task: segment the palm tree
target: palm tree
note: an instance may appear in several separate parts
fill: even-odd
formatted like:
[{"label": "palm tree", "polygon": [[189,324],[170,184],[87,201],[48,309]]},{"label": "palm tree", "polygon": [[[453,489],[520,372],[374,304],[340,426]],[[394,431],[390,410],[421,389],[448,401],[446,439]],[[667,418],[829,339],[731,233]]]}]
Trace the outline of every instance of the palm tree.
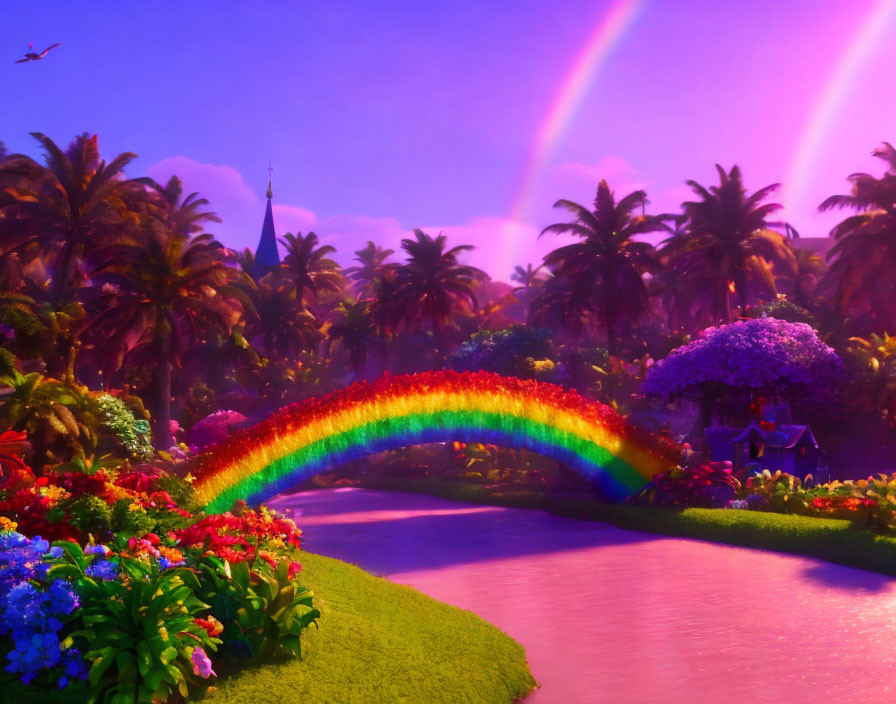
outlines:
[{"label": "palm tree", "polygon": [[716,164],[720,185],[707,188],[692,180],[686,182],[700,199],[682,203],[684,222],[680,229],[664,242],[659,254],[668,260],[668,274],[667,303],[674,314],[705,316],[712,322],[733,321],[732,296],[736,298],[742,308],[750,302],[751,287],[775,296],[775,268],[792,273],[794,269],[793,255],[780,234],[771,230],[768,217],[783,206],[776,203],[763,203],[780,185],[772,184],[748,195],[743,185],[740,169],[736,165],[728,172]]},{"label": "palm tree", "polygon": [[402,316],[402,311],[397,303],[398,279],[397,266],[392,266],[382,270],[381,274],[372,282],[372,296],[369,302],[371,317],[376,335],[380,342],[380,353],[384,370],[389,368],[390,352],[390,344],[394,338]]},{"label": "palm tree", "polygon": [[170,416],[172,370],[190,343],[200,340],[202,328],[217,319],[226,330],[228,321],[234,321],[244,295],[232,283],[239,273],[226,264],[222,255],[222,245],[207,234],[192,236],[173,230],[163,220],[151,219],[138,235],[97,250],[93,259],[92,280],[105,294],[107,309],[92,321],[92,327],[99,336],[106,384],[110,375],[121,368],[125,359],[142,363],[152,370],[152,415],[154,423],[154,443],[157,448],[166,449],[171,445]]},{"label": "palm tree", "polygon": [[597,325],[596,317],[588,306],[591,288],[589,282],[574,282],[567,278],[551,277],[539,291],[529,304],[528,321],[531,325],[564,333],[573,340],[578,341],[591,329]]},{"label": "palm tree", "polygon": [[414,328],[424,323],[431,325],[439,352],[445,353],[445,330],[450,320],[452,311],[464,303],[477,307],[477,301],[474,291],[476,281],[487,278],[487,274],[476,268],[458,263],[459,254],[473,249],[472,245],[461,245],[446,250],[447,238],[441,234],[434,238],[418,229],[414,229],[415,239],[403,239],[401,245],[409,257],[407,261],[397,267],[394,305],[399,321],[404,322],[408,328]]},{"label": "palm tree", "polygon": [[245,248],[241,251],[237,251],[233,253],[234,260],[241,270],[250,280],[254,281],[252,273],[256,271],[255,256],[251,249]]},{"label": "palm tree", "polygon": [[515,266],[514,271],[511,275],[511,280],[517,282],[521,285],[513,290],[516,292],[529,291],[533,288],[543,283],[547,279],[547,275],[543,271],[544,264],[535,267],[529,262],[525,269],[519,265]]},{"label": "palm tree", "polygon": [[369,349],[375,339],[375,327],[369,303],[365,301],[357,302],[344,302],[340,304],[341,317],[327,330],[330,343],[339,341],[349,354],[355,381],[362,377]]},{"label": "palm tree", "polygon": [[[616,334],[622,323],[635,321],[646,311],[650,298],[643,277],[645,273],[654,273],[660,269],[652,244],[633,239],[638,235],[663,229],[661,218],[642,213],[648,202],[644,190],[632,192],[617,202],[606,181],[602,180],[598,186],[593,210],[568,200],[558,200],[554,207],[563,208],[575,216],[575,221],[550,225],[540,233],[570,233],[582,240],[554,250],[544,257],[544,264],[555,277],[557,284],[544,290],[546,299],[566,299],[574,315],[589,312],[606,331],[607,349],[612,356],[617,352]],[[537,310],[545,307],[543,302],[533,304]]]},{"label": "palm tree", "polygon": [[525,317],[531,303],[543,288],[551,277],[550,273],[544,270],[544,264],[534,267],[531,263],[527,263],[526,268],[516,265],[510,279],[520,284],[511,291],[522,308],[522,317]]},{"label": "palm tree", "polygon": [[355,259],[360,265],[347,268],[344,273],[355,282],[359,295],[363,298],[372,297],[375,293],[375,281],[382,276],[384,271],[394,265],[384,263],[395,251],[391,249],[381,248],[372,241],[368,241],[365,247],[355,252]]},{"label": "palm tree", "polygon": [[827,198],[819,207],[822,212],[834,209],[847,209],[856,211],[832,229],[831,234],[837,241],[826,257],[831,264],[825,284],[834,290],[836,304],[841,311],[868,313],[880,323],[881,329],[896,329],[896,288],[892,282],[896,264],[896,148],[885,142],[871,154],[887,163],[887,169],[880,179],[862,172],[848,176],[852,186],[850,195],[837,195]]},{"label": "palm tree", "polygon": [[790,293],[791,301],[802,308],[810,308],[813,296],[827,269],[824,259],[810,250],[795,247],[791,245],[791,249],[794,259],[794,272],[787,272],[781,277],[785,287]]},{"label": "palm tree", "polygon": [[46,166],[41,166],[27,156],[13,155],[6,158],[0,166],[0,203],[4,216],[0,220],[0,242],[4,250],[37,242],[52,249],[56,263],[50,300],[54,308],[59,307],[63,297],[72,286],[73,276],[78,262],[96,243],[110,240],[122,229],[134,223],[135,217],[128,209],[127,202],[131,184],[123,179],[123,169],[136,155],[132,153],[123,153],[108,163],[100,159],[96,135],[80,134],[64,152],[44,134],[33,134],[46,153]]},{"label": "palm tree", "polygon": [[290,360],[302,352],[316,350],[323,337],[320,324],[313,314],[297,302],[295,291],[281,286],[277,286],[266,277],[259,281],[256,288],[251,294],[253,301],[255,313],[249,320],[247,328],[247,339],[263,351],[266,356]]},{"label": "palm tree", "polygon": [[304,236],[300,232],[295,236],[288,232],[281,241],[287,253],[279,271],[295,292],[297,302],[303,306],[307,305],[306,291],[313,298],[317,298],[322,291],[337,292],[342,290],[343,278],[339,265],[328,256],[336,251],[334,247],[327,245],[318,247],[319,240],[315,233],[311,232]]},{"label": "palm tree", "polygon": [[181,181],[176,175],[172,175],[164,186],[149,177],[134,178],[133,183],[137,183],[147,186],[150,194],[159,198],[161,207],[159,211],[173,231],[187,235],[197,234],[204,230],[204,223],[210,222],[221,223],[222,219],[212,212],[203,209],[210,204],[208,200],[201,197],[195,192],[183,197],[183,185]]}]

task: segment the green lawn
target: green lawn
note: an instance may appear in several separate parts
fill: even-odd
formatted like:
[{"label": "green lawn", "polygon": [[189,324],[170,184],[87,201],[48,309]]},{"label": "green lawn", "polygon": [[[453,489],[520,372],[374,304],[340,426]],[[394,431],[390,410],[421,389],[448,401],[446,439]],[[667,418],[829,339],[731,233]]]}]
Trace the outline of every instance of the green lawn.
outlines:
[{"label": "green lawn", "polygon": [[216,690],[203,701],[254,704],[367,704],[508,703],[526,695],[536,685],[526,663],[524,649],[506,634],[469,612],[438,602],[413,589],[378,578],[341,561],[303,552],[300,557],[303,566],[302,583],[314,590],[322,616],[319,630],[312,626],[303,638],[303,660],[252,667],[220,680]]},{"label": "green lawn", "polygon": [[531,491],[502,490],[427,477],[418,479],[380,480],[366,484],[370,488],[425,493],[463,502],[547,510],[561,516],[579,519],[605,521],[623,528],[804,555],[845,565],[896,576],[896,536],[881,533],[851,521],[795,515],[727,509],[686,509],[681,511],[620,504],[608,504],[583,495],[553,496]]}]

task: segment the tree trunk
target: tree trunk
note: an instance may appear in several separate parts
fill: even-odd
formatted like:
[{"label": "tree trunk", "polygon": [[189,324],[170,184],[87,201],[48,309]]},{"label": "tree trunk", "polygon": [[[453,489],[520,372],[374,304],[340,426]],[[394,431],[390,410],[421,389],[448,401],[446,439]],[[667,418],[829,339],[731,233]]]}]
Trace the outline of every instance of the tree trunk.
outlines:
[{"label": "tree trunk", "polygon": [[364,347],[355,347],[350,353],[350,357],[355,381],[361,380],[364,372],[364,368],[366,360],[366,353]]},{"label": "tree trunk", "polygon": [[701,413],[701,423],[702,429],[709,428],[712,420],[712,400],[707,392],[705,393],[701,401],[700,409]]},{"label": "tree trunk", "polygon": [[77,235],[73,232],[64,244],[62,256],[53,285],[51,297],[51,303],[54,309],[58,310],[63,294],[71,276],[71,270],[75,259],[74,254],[77,239]]},{"label": "tree trunk", "polygon": [[390,369],[389,362],[390,362],[388,333],[384,331],[380,337],[380,353],[382,366],[381,373],[389,373]]},{"label": "tree trunk", "polygon": [[740,282],[738,289],[738,296],[740,304],[741,309],[739,315],[742,316],[746,314],[746,310],[748,305],[748,301],[746,287],[746,282]]},{"label": "tree trunk", "polygon": [[431,315],[432,326],[435,340],[436,350],[441,361],[443,361],[446,357],[445,353],[443,335],[443,326],[440,324],[438,315],[434,312]]},{"label": "tree trunk", "polygon": [[698,425],[694,428],[691,439],[693,444],[700,444],[705,438],[705,430],[711,425],[712,419],[712,414],[714,403],[714,399],[712,395],[708,390],[704,390],[700,400],[699,409],[700,407],[700,416]]},{"label": "tree trunk", "polygon": [[724,294],[725,296],[726,313],[727,319],[727,323],[733,323],[733,314],[731,304],[731,295],[730,289],[726,286]]},{"label": "tree trunk", "polygon": [[617,356],[617,349],[615,331],[609,312],[608,308],[604,308],[604,321],[606,329],[607,341],[607,350],[610,357],[614,357]]},{"label": "tree trunk", "polygon": [[172,365],[166,354],[160,354],[160,360],[154,374],[154,399],[153,420],[154,424],[153,433],[154,446],[158,450],[167,450],[173,444],[173,440],[170,428],[171,410],[171,381]]}]

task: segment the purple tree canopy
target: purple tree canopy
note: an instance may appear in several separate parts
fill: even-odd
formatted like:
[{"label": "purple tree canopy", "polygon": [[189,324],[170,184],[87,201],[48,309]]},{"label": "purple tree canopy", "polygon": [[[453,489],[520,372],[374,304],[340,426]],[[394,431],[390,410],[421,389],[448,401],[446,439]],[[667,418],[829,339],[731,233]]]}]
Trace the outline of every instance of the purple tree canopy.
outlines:
[{"label": "purple tree canopy", "polygon": [[645,395],[671,400],[686,398],[698,399],[708,392],[722,393],[726,388],[774,394],[785,394],[797,390],[810,393],[829,392],[844,378],[844,366],[836,352],[819,339],[815,330],[808,325],[766,317],[704,329],[696,340],[671,352],[667,357],[653,365],[648,372],[642,389]]}]

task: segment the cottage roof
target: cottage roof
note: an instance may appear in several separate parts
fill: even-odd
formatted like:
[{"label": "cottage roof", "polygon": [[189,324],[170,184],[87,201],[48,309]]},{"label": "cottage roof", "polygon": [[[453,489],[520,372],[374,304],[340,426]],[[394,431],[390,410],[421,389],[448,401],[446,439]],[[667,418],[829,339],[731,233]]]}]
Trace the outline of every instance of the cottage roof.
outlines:
[{"label": "cottage roof", "polygon": [[733,439],[735,443],[757,442],[770,447],[777,447],[789,449],[801,444],[807,444],[817,448],[818,444],[808,425],[778,425],[775,430],[764,430],[758,422],[754,421],[738,436]]}]

